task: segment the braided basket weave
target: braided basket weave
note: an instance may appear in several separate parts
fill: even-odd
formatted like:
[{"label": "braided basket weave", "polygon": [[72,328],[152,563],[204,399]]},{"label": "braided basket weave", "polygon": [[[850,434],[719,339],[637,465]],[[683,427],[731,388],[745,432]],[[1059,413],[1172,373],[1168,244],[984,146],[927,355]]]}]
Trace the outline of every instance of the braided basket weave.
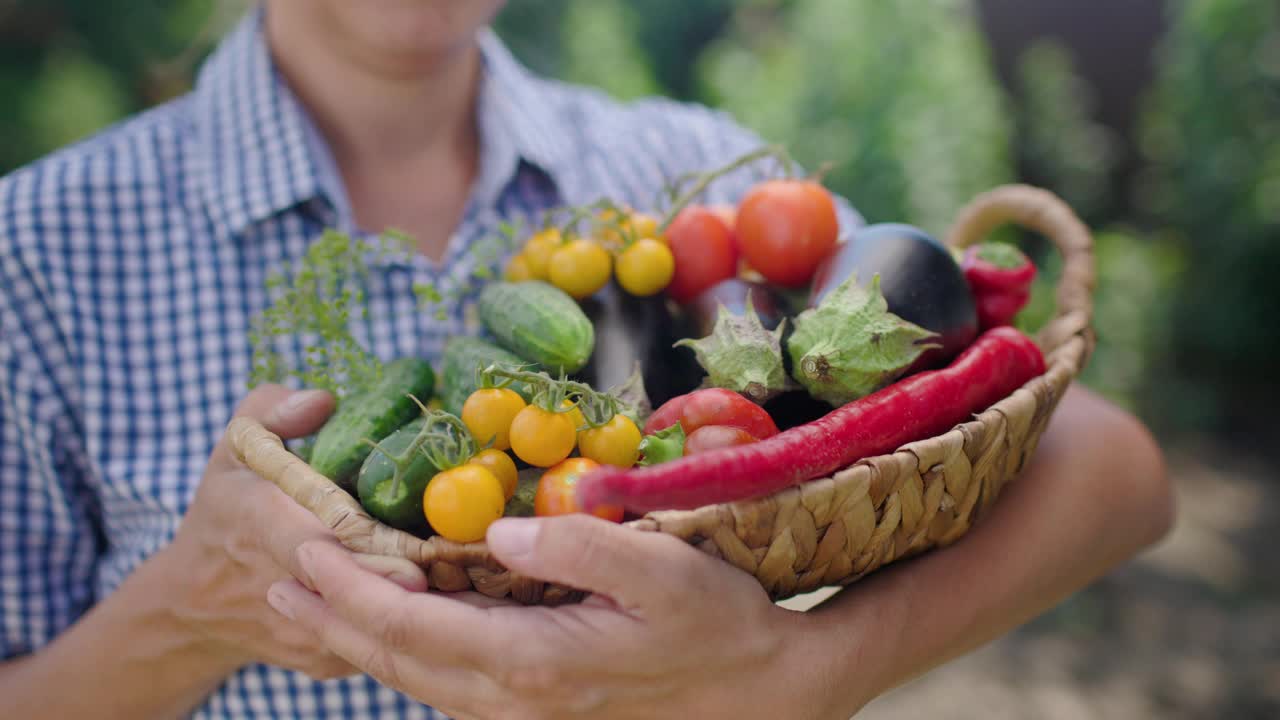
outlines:
[{"label": "braided basket weave", "polygon": [[[943,434],[908,444],[891,454],[866,458],[828,478],[818,479],[762,499],[679,511],[655,512],[627,524],[639,531],[666,532],[755,576],[775,600],[825,587],[849,584],[887,564],[958,540],[983,515],[1033,452],[1053,410],[1094,349],[1091,322],[1094,269],[1091,233],[1065,203],[1044,190],[1013,184],[982,195],[962,212],[945,241],[956,249],[980,241],[996,227],[1011,222],[1051,238],[1065,260],[1056,295],[1056,314],[1036,338],[1046,356],[1047,371],[973,419]],[[380,523],[365,512],[358,502],[285,448],[279,439],[253,420],[236,417],[228,427],[228,443],[239,459],[321,518],[347,547],[359,552],[405,557],[425,568],[432,588],[444,591],[474,590],[493,597],[509,597],[526,604],[557,604],[581,599],[578,591],[515,575],[496,563],[483,543],[460,545],[438,537],[423,540]]]}]

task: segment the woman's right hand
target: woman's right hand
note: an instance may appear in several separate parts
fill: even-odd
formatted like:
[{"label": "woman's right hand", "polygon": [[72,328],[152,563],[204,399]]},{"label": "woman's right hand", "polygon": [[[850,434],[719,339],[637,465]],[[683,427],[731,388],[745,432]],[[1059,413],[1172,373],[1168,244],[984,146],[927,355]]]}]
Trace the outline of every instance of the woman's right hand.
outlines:
[{"label": "woman's right hand", "polygon": [[[267,589],[275,582],[292,576],[287,566],[293,558],[273,558],[269,548],[294,547],[307,539],[338,543],[329,528],[273,485],[235,459],[224,437],[213,450],[195,496],[171,545],[154,558],[164,563],[173,582],[172,613],[199,638],[200,644],[229,671],[257,662],[301,671],[318,680],[339,677],[359,672],[325,649],[311,632],[279,615],[265,603]],[[319,429],[335,406],[331,395],[322,391],[293,392],[279,385],[257,387],[243,401],[235,414],[254,417],[283,439],[301,438]],[[408,561],[382,557],[361,556],[359,563],[410,590],[426,590],[423,572]]]}]

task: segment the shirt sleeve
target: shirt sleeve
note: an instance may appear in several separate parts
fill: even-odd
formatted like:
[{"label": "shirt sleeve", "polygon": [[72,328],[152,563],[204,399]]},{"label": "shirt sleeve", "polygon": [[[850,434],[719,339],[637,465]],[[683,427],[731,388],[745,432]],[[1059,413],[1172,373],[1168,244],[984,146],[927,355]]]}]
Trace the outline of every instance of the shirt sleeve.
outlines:
[{"label": "shirt sleeve", "polygon": [[76,421],[63,385],[70,367],[65,344],[41,290],[43,284],[20,259],[13,230],[16,225],[0,191],[0,661],[27,654],[48,643],[87,610],[93,600],[93,574],[101,546],[94,496],[86,488],[87,465]]}]

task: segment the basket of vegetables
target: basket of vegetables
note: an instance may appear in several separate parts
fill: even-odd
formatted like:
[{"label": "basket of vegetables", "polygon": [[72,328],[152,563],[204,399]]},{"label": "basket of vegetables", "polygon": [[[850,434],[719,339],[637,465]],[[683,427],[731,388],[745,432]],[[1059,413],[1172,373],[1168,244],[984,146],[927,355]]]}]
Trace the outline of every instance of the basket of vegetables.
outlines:
[{"label": "basket of vegetables", "polygon": [[[1091,353],[1092,238],[1065,203],[1043,189],[1006,185],[981,196],[961,212],[943,243],[908,225],[871,225],[840,241],[833,202],[818,180],[788,177],[761,180],[734,209],[698,205],[699,194],[715,177],[779,152],[770,148],[700,177],[687,192],[672,192],[664,218],[603,202],[566,212],[527,238],[508,233],[522,245],[500,278],[479,277],[478,312],[484,335],[450,340],[437,368],[418,358],[400,358],[356,372],[334,415],[305,448],[291,448],[250,418],[232,419],[227,438],[238,458],[323,520],[344,544],[356,551],[405,557],[425,568],[432,587],[445,591],[473,590],[534,605],[575,601],[581,593],[508,572],[489,554],[483,541],[487,526],[504,515],[594,514],[644,532],[667,532],[755,576],[774,598],[850,583],[890,563],[957,541],[983,515],[1027,461],[1058,402]],[[1016,245],[986,241],[995,228],[1010,223],[1046,236],[1063,256],[1054,315],[1032,338],[1011,326],[1027,299],[1036,268]],[[348,339],[319,353],[335,363],[360,353]]]}]

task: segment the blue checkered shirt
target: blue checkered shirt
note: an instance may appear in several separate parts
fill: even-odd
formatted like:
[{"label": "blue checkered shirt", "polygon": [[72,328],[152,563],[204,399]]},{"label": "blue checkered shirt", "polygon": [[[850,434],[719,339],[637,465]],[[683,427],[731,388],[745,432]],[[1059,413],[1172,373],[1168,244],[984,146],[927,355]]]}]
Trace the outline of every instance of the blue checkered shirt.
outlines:
[{"label": "blue checkered shirt", "polygon": [[[0,660],[35,652],[48,643],[174,536],[212,449],[247,385],[252,356],[246,333],[251,317],[268,304],[265,277],[299,258],[327,226],[355,231],[340,178],[322,138],[271,63],[258,13],[251,13],[206,62],[191,93],[0,179]],[[444,319],[415,307],[414,282],[432,283],[446,293],[473,273],[478,260],[468,251],[506,220],[528,219],[550,206],[586,203],[603,195],[645,209],[666,179],[719,164],[761,143],[717,111],[656,99],[623,105],[593,91],[533,77],[488,30],[481,35],[484,69],[478,112],[482,150],[479,177],[443,261],[390,258],[373,266],[368,294],[371,311],[354,333],[383,359],[412,354],[434,359],[447,336],[476,330],[467,319],[475,293],[458,292]],[[431,718],[439,714],[362,676],[323,682],[280,668],[250,665],[226,679],[193,714],[201,718]],[[744,175],[714,185],[709,201],[733,201],[750,179]],[[844,226],[861,220],[842,204]]]}]

